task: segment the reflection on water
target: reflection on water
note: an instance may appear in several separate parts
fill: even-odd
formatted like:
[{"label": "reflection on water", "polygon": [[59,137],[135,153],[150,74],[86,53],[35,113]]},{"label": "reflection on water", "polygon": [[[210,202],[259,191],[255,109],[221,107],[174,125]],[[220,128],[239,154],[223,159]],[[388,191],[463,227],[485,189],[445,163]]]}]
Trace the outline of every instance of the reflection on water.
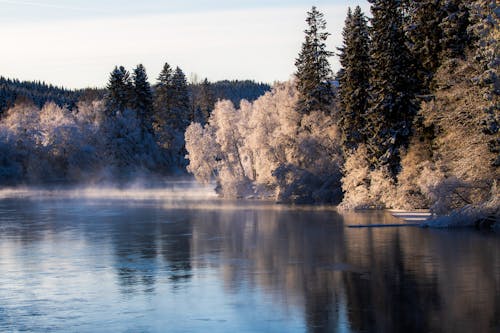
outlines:
[{"label": "reflection on water", "polygon": [[294,208],[259,202],[227,202],[203,195],[197,190],[166,193],[157,191],[123,195],[113,192],[78,195],[73,192],[17,192],[0,200],[0,331],[75,332],[391,332],[498,332],[500,328],[500,239],[497,235],[467,231],[450,231],[403,228],[348,229],[348,224],[393,223],[392,217],[382,212],[339,214],[329,208]]}]

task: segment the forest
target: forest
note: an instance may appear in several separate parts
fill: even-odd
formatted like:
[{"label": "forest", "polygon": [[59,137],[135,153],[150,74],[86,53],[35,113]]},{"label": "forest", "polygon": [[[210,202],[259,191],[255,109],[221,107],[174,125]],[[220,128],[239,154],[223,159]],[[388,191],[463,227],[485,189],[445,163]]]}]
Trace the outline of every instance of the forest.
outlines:
[{"label": "forest", "polygon": [[[212,83],[205,79],[189,83],[183,71],[166,63],[152,86],[142,64],[129,71],[122,66],[115,66],[105,89],[68,90],[37,82],[29,82],[0,78],[0,183],[4,185],[63,183],[93,184],[105,181],[127,181],[136,177],[184,176],[188,171],[201,183],[215,183],[217,192],[225,198],[259,198],[294,204],[334,204],[345,210],[374,208],[427,209],[444,216],[439,222],[442,226],[466,224],[488,215],[499,216],[500,198],[499,67],[498,26],[500,11],[495,1],[433,0],[414,1],[371,0],[370,18],[358,7],[348,10],[342,35],[344,44],[334,52],[326,48],[329,35],[324,16],[315,6],[307,14],[304,41],[295,63],[296,71],[288,82],[277,82],[272,86],[251,81],[223,81]],[[341,69],[334,74],[328,61],[331,56],[339,56]]]},{"label": "forest", "polygon": [[141,175],[153,178],[167,176],[185,175],[184,131],[190,121],[205,122],[216,101],[222,99],[237,101],[243,99],[253,101],[270,89],[269,85],[252,81],[224,81],[192,80],[188,82],[184,73],[180,68],[172,68],[166,63],[155,84],[150,84],[144,66],[138,65],[131,73],[122,66],[117,66],[111,73],[107,88],[92,88],[72,90],[52,86],[42,82],[31,82],[0,78],[0,184],[6,185],[87,184],[107,182],[127,182]]},{"label": "forest", "polygon": [[272,90],[254,102],[241,103],[239,108],[226,101],[218,101],[206,125],[193,123],[186,130],[186,143],[189,162],[188,169],[199,181],[208,182],[215,178],[220,194],[227,197],[260,197],[288,203],[333,203],[344,209],[388,208],[399,209],[429,209],[442,217],[433,223],[437,226],[468,225],[487,216],[500,216],[500,133],[498,66],[500,62],[498,21],[500,10],[494,1],[401,1],[371,0],[371,18],[367,17],[359,7],[348,11],[343,32],[343,45],[337,49],[342,68],[334,75],[327,59],[335,54],[325,48],[329,34],[323,14],[314,7],[307,15],[304,43],[297,59],[295,77],[289,82],[275,84]]}]

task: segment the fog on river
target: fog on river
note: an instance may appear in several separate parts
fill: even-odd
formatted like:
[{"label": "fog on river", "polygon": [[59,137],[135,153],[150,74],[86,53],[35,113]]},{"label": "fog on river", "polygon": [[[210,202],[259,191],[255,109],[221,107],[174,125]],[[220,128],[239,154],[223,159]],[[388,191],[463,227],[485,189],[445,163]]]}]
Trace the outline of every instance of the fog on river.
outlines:
[{"label": "fog on river", "polygon": [[284,206],[261,201],[230,201],[217,198],[212,189],[194,186],[190,183],[176,182],[159,189],[126,188],[76,189],[13,189],[0,191],[0,331],[65,332],[436,332],[497,332],[500,328],[500,240],[497,235],[466,230],[431,230],[412,227],[347,229],[350,224],[393,223],[395,219],[385,212],[339,213],[332,207]]}]

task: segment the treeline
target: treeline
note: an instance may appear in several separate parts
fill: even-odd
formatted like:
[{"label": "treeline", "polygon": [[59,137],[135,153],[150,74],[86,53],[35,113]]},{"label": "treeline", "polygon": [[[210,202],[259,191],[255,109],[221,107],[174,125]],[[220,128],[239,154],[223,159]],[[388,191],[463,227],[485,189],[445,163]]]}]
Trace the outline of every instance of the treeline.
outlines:
[{"label": "treeline", "polygon": [[[188,169],[201,179],[215,178],[219,183],[221,193],[229,195],[263,195],[294,202],[341,202],[344,208],[384,207],[413,209],[426,207],[442,214],[458,209],[473,215],[486,210],[498,215],[500,148],[499,82],[498,77],[499,56],[498,35],[499,8],[494,1],[428,0],[420,1],[370,0],[372,17],[368,19],[359,7],[348,11],[343,32],[344,42],[338,53],[342,67],[334,78],[327,60],[333,53],[325,49],[325,41],[329,35],[323,15],[314,7],[308,14],[304,42],[296,62],[296,79],[288,85],[276,85],[272,91],[251,104],[242,104],[239,110],[226,103],[219,103],[206,126],[192,125],[186,133],[190,163]],[[201,138],[211,143],[204,147],[190,146]],[[332,187],[342,185],[343,196]],[[331,84],[336,81],[340,82],[337,91]]]},{"label": "treeline", "polygon": [[19,80],[0,77],[0,114],[17,103],[28,102],[28,101],[39,107],[41,107],[48,102],[53,102],[60,106],[66,106],[70,108],[73,108],[81,95],[82,95],[83,91],[75,91],[58,87],[42,82],[19,81]]},{"label": "treeline", "polygon": [[[22,81],[15,79],[9,79],[4,77],[0,77],[0,114],[12,107],[17,103],[32,103],[41,109],[47,102],[52,102],[62,107],[73,109],[79,101],[86,101],[99,100],[104,98],[106,94],[106,88],[89,88],[73,90],[59,87],[44,82],[34,81]],[[212,102],[212,107],[216,100],[231,100],[236,105],[242,99],[253,101],[272,88],[267,84],[257,82],[250,80],[227,80],[211,82],[205,79],[201,82],[188,82],[188,89],[192,107],[195,108],[199,106],[199,93],[209,85]]]},{"label": "treeline", "polygon": [[[230,100],[235,105],[239,105],[241,100],[246,100],[252,102],[267,92],[271,89],[270,85],[265,83],[260,83],[250,80],[224,80],[222,81],[218,81],[211,84],[211,89],[215,97],[215,101],[220,100]],[[198,85],[193,84],[191,86],[192,92]]]},{"label": "treeline", "polygon": [[60,182],[99,182],[105,180],[122,181],[141,174],[172,175],[185,173],[184,131],[191,121],[204,123],[211,113],[215,103],[220,95],[236,97],[254,98],[255,94],[266,89],[265,85],[247,81],[211,83],[206,80],[198,84],[189,84],[182,70],[165,64],[154,85],[150,84],[144,66],[138,65],[131,73],[122,66],[117,66],[111,73],[107,87],[103,89],[68,90],[37,82],[22,82],[15,80],[1,79],[0,102],[4,107],[0,116],[0,181],[4,184]]}]

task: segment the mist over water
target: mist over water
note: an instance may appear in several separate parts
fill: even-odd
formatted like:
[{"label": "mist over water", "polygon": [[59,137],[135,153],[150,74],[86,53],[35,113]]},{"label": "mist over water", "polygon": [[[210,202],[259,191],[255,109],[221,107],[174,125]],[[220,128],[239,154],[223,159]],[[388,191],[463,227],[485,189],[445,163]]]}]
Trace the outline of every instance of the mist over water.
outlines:
[{"label": "mist over water", "polygon": [[111,183],[107,185],[94,186],[72,186],[68,185],[64,186],[40,187],[16,187],[0,189],[0,199],[15,198],[38,199],[46,198],[57,199],[81,199],[126,200],[174,200],[178,201],[185,200],[204,200],[215,199],[217,196],[214,190],[215,185],[200,185],[195,182],[189,180],[169,181],[164,181],[154,184],[139,179],[132,182],[119,185]]},{"label": "mist over water", "polygon": [[376,212],[338,214],[333,207],[295,207],[259,201],[229,201],[218,199],[212,186],[202,187],[185,180],[146,187],[140,181],[134,185],[93,188],[29,188],[0,191],[0,331],[61,332],[417,332],[497,332],[500,326],[500,239],[495,235],[462,230],[448,231],[411,228],[349,229],[349,224],[391,223],[395,221],[388,213]]}]

